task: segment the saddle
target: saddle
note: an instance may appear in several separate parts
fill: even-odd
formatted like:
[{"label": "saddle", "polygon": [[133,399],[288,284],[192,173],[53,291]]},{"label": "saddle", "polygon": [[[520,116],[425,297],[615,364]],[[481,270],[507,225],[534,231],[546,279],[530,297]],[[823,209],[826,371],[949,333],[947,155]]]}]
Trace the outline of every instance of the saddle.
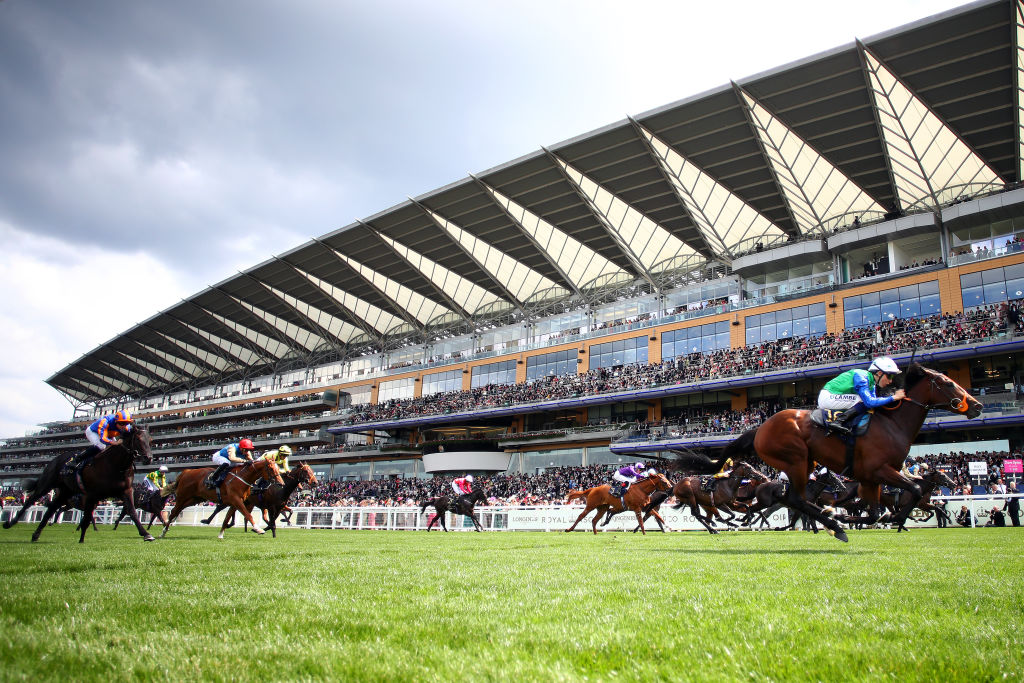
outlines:
[{"label": "saddle", "polygon": [[[826,430],[826,432],[832,432],[831,426],[840,422],[845,411],[818,408],[811,412],[811,422]],[[864,435],[868,429],[871,412],[870,410],[864,414],[853,424],[849,425],[854,438]],[[836,434],[845,441],[846,434]]]},{"label": "saddle", "polygon": [[707,493],[712,493],[717,485],[718,479],[711,476],[701,476],[700,479],[700,490]]},{"label": "saddle", "polygon": [[610,490],[610,495],[620,498],[624,496],[627,487],[625,483],[617,482],[612,482]]}]

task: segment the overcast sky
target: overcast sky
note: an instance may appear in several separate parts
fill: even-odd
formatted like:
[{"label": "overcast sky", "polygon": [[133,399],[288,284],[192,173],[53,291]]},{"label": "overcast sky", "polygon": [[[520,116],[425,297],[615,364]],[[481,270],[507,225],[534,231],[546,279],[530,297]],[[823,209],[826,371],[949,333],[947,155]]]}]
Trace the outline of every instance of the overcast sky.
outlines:
[{"label": "overcast sky", "polygon": [[316,0],[260,1],[0,0],[0,349],[0,437],[21,435],[38,423],[71,417],[71,405],[42,381],[101,343],[202,288],[318,236],[461,178],[610,123],[963,4],[946,0],[907,0],[728,2],[559,0],[359,2]]}]

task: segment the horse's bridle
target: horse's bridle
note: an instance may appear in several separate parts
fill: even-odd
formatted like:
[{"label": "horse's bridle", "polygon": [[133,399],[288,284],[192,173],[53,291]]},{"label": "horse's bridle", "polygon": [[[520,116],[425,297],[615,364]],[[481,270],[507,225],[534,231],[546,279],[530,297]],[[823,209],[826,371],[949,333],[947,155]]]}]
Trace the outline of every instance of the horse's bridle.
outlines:
[{"label": "horse's bridle", "polygon": [[[951,395],[944,387],[940,386],[935,375],[930,375],[929,380],[932,388],[948,399],[948,408],[951,412],[965,414],[970,408],[969,402],[958,396]],[[943,409],[947,409],[946,404],[941,403],[935,403],[927,404],[907,396],[906,396],[899,402],[906,401],[924,408],[926,411],[936,408]],[[892,409],[899,406],[898,402]]]}]

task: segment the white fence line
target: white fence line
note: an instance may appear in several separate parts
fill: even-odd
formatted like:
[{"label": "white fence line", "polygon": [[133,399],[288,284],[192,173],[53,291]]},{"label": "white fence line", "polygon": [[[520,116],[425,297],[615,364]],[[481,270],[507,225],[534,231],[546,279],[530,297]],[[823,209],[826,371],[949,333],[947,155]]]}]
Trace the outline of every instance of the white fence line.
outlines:
[{"label": "white fence line", "polygon": [[[290,528],[313,529],[379,530],[425,530],[433,516],[432,509],[421,515],[419,507],[387,507],[368,506],[364,507],[294,507]],[[483,528],[488,531],[561,531],[569,527],[583,510],[582,506],[549,505],[545,506],[494,506],[478,507],[475,512]],[[994,503],[1024,494],[994,494],[981,496],[941,496],[947,511],[955,520],[956,512],[955,503],[962,502],[969,505],[972,526],[983,526]],[[703,526],[686,509],[677,511],[665,505],[660,512],[671,531],[703,530]],[[214,510],[210,505],[187,507],[175,522],[175,526],[196,526]],[[599,531],[632,531],[636,526],[636,518],[632,513],[618,514],[607,526],[598,526]],[[120,505],[97,506],[94,516],[96,524],[113,524],[120,512]],[[468,518],[447,512],[445,519],[449,531],[471,531],[475,528]],[[22,518],[22,523],[36,525],[41,520],[46,508],[41,506],[32,506]],[[907,527],[936,527],[938,521],[934,516],[926,522],[922,521],[923,513],[916,511],[907,522]],[[61,514],[58,523],[79,523],[82,513],[78,509]],[[785,509],[774,512],[770,519],[773,526],[783,526],[790,521]],[[593,512],[577,526],[576,531],[592,531]],[[0,511],[0,520],[5,521],[13,516],[18,507],[9,506]],[[658,530],[657,522],[652,517],[645,525],[646,530]],[[226,512],[220,512],[210,525],[219,527]],[[145,525],[152,517],[147,513],[139,513]],[[242,516],[236,513],[235,522],[240,527],[243,522]],[[257,510],[255,516],[260,527],[264,526]],[[278,528],[290,527],[278,519]],[[127,517],[120,524],[132,524]],[[440,529],[439,521],[433,528]]]}]

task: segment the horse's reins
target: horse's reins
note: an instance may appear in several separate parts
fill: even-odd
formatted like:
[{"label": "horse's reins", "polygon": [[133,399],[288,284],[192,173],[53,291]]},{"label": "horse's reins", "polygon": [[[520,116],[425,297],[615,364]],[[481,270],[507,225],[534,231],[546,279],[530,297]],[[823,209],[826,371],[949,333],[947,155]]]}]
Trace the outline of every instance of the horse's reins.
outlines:
[{"label": "horse's reins", "polygon": [[[930,382],[933,388],[941,392],[949,398],[949,408],[951,412],[964,414],[969,410],[969,406],[968,402],[956,396],[949,396],[946,391],[938,386],[935,377],[931,377]],[[895,410],[905,401],[924,408],[926,411],[937,408],[944,409],[943,404],[927,404],[907,396],[891,406],[883,406],[882,409],[887,410]]]}]

